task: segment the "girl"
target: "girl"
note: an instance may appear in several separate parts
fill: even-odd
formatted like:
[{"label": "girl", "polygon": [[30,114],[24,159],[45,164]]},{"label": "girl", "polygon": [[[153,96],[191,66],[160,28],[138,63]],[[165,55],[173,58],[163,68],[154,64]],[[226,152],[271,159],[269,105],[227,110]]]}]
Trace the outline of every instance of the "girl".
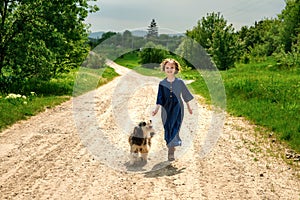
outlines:
[{"label": "girl", "polygon": [[168,160],[171,161],[175,160],[174,154],[175,146],[181,146],[182,142],[179,136],[179,133],[183,118],[184,114],[184,107],[182,99],[186,102],[187,107],[190,114],[192,114],[192,110],[188,102],[194,98],[187,88],[183,81],[183,80],[175,77],[175,74],[177,74],[180,68],[179,64],[176,60],[172,59],[165,59],[161,64],[161,69],[165,72],[166,76],[159,84],[158,92],[157,96],[156,107],[152,112],[152,116],[155,116],[161,105],[162,107],[161,116],[164,127],[164,138],[166,142],[168,149]]}]

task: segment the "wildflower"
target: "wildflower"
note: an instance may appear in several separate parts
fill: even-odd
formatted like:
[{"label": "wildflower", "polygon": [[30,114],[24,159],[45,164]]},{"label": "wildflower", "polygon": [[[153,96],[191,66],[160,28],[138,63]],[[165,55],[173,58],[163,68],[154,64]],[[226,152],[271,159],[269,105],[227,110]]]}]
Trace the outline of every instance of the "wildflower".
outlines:
[{"label": "wildflower", "polygon": [[13,93],[8,94],[5,98],[6,99],[13,99],[17,98],[17,95]]}]

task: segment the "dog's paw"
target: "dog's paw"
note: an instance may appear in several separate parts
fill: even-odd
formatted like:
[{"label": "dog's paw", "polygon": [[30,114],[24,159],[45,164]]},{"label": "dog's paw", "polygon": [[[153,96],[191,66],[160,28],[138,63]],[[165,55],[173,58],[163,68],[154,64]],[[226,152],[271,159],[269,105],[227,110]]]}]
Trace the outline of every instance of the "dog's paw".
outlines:
[{"label": "dog's paw", "polygon": [[129,165],[134,165],[135,163],[135,161],[134,160],[130,160],[129,163]]},{"label": "dog's paw", "polygon": [[147,164],[147,160],[143,159],[140,161],[140,165],[144,165],[143,166]]},{"label": "dog's paw", "polygon": [[155,134],[155,132],[151,132],[150,135],[152,138]]}]

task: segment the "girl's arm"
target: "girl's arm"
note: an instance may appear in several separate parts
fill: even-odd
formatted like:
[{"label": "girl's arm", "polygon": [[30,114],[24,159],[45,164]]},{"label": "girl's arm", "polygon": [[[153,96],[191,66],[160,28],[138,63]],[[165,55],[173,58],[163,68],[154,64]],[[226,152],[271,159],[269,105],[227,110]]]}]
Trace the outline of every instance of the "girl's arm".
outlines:
[{"label": "girl's arm", "polygon": [[158,105],[157,103],[156,107],[152,112],[152,116],[155,116],[157,113],[160,107],[159,103]]},{"label": "girl's arm", "polygon": [[190,114],[193,114],[193,112],[189,103],[190,102],[186,102],[187,107]]}]

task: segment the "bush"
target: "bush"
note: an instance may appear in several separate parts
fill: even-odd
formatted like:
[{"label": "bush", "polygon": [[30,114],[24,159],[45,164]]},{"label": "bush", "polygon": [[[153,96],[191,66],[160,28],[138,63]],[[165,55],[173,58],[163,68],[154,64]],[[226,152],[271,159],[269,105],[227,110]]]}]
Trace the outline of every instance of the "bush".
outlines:
[{"label": "bush", "polygon": [[141,57],[141,62],[143,67],[149,68],[153,69],[158,66],[158,64],[159,62],[160,64],[167,54],[167,50],[162,46],[160,45],[156,45],[152,42],[148,42],[142,50],[140,55]]}]

